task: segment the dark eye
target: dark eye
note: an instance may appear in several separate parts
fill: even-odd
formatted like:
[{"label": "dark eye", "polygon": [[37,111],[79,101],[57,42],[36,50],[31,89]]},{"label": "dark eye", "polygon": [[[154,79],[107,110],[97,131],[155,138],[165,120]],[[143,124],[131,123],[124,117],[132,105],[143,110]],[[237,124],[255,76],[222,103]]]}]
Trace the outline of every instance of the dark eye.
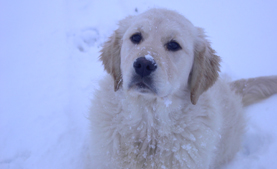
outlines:
[{"label": "dark eye", "polygon": [[171,41],[166,44],[166,48],[170,51],[177,51],[181,49],[182,49],[180,45],[175,41]]},{"label": "dark eye", "polygon": [[130,37],[130,40],[135,44],[139,44],[142,39],[142,37],[141,33],[136,33],[134,34]]}]

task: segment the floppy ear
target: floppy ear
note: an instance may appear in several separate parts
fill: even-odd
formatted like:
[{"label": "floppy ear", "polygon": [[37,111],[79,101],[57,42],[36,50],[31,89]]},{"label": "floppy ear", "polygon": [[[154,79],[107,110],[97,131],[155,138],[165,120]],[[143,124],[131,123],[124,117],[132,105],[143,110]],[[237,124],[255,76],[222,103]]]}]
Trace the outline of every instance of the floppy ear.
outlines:
[{"label": "floppy ear", "polygon": [[104,45],[102,50],[101,51],[100,59],[102,62],[106,71],[110,74],[111,74],[114,80],[114,90],[117,91],[121,85],[122,84],[122,80],[120,66],[121,61],[120,56],[121,42],[121,38],[118,33],[118,31],[117,29],[109,39]]},{"label": "floppy ear", "polygon": [[116,30],[114,32],[107,42],[105,42],[103,47],[101,51],[100,59],[102,62],[106,71],[110,74],[111,74],[114,80],[114,90],[117,91],[122,85],[122,76],[120,67],[121,61],[120,53],[122,44],[122,38],[129,25],[132,22],[128,21],[133,17],[130,16],[119,22],[119,28]]},{"label": "floppy ear", "polygon": [[215,55],[215,51],[211,48],[210,44],[206,39],[203,29],[199,28],[198,29],[198,36],[194,46],[194,62],[190,76],[189,83],[191,94],[190,96],[192,104],[196,104],[200,95],[204,92],[210,87],[214,84],[218,77],[220,69],[219,66],[220,66],[219,62],[221,60],[219,56]]}]

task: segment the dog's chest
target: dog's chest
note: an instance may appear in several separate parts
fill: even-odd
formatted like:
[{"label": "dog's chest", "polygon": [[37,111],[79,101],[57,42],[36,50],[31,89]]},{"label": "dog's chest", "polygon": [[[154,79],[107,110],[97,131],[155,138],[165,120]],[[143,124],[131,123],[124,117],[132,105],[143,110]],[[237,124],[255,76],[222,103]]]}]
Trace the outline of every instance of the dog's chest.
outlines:
[{"label": "dog's chest", "polygon": [[[141,105],[123,104],[121,111],[117,114],[115,116],[112,123],[116,125],[115,129],[118,134],[117,151],[118,156],[114,158],[120,157],[122,163],[125,165],[135,166],[143,168],[147,168],[150,166],[158,166],[162,167],[162,165],[169,166],[175,165],[179,167],[185,164],[185,160],[194,161],[200,163],[198,156],[199,151],[207,146],[206,142],[214,134],[210,128],[203,128],[203,124],[200,123],[197,116],[192,115],[181,107],[173,109],[166,106],[160,106],[156,104],[147,104]],[[203,130],[202,132],[194,133],[198,130]],[[202,146],[197,147],[194,145],[198,144]],[[155,159],[159,159],[159,161],[155,161]],[[209,138],[205,136],[210,135]]]}]

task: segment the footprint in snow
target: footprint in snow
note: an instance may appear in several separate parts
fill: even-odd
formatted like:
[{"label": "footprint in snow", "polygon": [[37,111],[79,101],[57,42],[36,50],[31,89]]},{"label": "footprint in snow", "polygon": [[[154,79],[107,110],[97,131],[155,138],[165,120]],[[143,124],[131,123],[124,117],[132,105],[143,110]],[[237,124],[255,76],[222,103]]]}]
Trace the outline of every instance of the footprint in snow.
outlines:
[{"label": "footprint in snow", "polygon": [[99,33],[97,29],[95,28],[86,28],[77,33],[74,38],[74,43],[76,47],[77,47],[79,51],[84,52],[88,51],[89,48],[95,45],[95,44],[99,38]]}]

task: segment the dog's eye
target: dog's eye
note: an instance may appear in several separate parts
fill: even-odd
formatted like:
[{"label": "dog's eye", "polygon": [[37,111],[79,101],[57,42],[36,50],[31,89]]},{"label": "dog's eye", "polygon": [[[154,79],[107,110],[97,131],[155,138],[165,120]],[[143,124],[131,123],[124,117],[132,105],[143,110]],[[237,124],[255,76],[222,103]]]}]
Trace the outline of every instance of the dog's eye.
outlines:
[{"label": "dog's eye", "polygon": [[171,41],[166,44],[166,48],[170,51],[177,51],[181,49],[182,49],[180,45],[175,41]]},{"label": "dog's eye", "polygon": [[142,39],[142,37],[141,33],[137,33],[133,35],[130,37],[130,40],[135,44],[139,44]]}]

